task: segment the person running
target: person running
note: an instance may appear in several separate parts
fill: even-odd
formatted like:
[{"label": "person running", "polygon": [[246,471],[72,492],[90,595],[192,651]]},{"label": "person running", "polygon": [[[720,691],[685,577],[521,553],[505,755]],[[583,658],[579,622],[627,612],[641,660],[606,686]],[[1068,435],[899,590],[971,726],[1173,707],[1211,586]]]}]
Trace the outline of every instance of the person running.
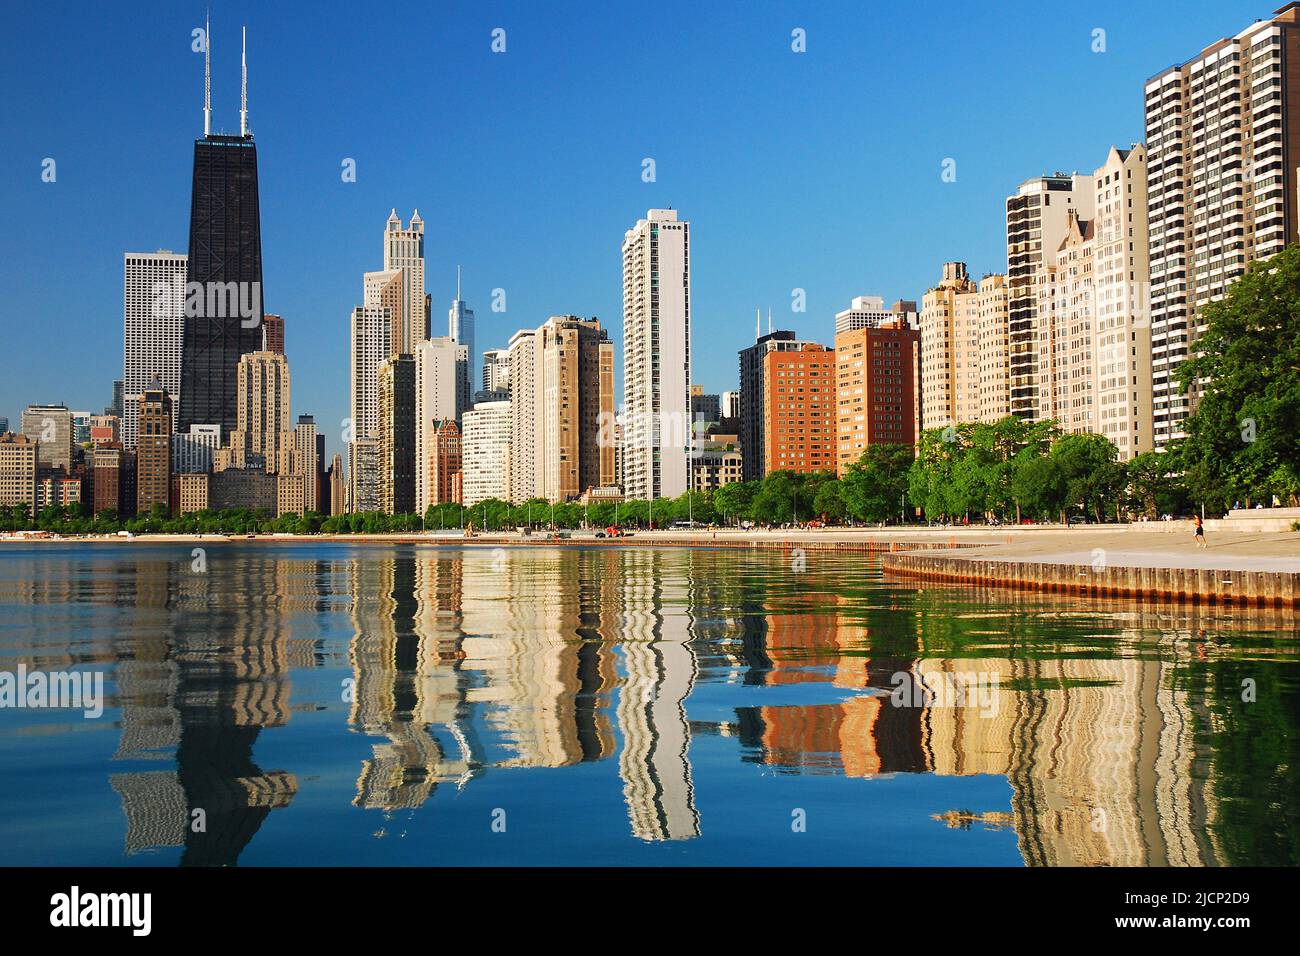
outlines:
[{"label": "person running", "polygon": [[1196,543],[1199,548],[1208,548],[1204,532],[1203,522],[1201,517],[1198,513],[1194,518],[1194,532]]}]

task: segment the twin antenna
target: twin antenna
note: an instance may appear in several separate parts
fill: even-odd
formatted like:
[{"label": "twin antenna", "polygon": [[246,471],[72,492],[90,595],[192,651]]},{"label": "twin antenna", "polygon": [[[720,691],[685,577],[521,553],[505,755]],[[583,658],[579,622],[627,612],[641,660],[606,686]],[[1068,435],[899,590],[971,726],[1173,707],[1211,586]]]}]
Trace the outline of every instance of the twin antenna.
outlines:
[{"label": "twin antenna", "polygon": [[[204,138],[211,136],[211,60],[210,54],[211,42],[210,15],[205,17],[204,112]],[[247,88],[246,26],[242,31],[241,68],[242,74],[240,120],[240,136],[246,138],[250,135],[248,127]]]}]

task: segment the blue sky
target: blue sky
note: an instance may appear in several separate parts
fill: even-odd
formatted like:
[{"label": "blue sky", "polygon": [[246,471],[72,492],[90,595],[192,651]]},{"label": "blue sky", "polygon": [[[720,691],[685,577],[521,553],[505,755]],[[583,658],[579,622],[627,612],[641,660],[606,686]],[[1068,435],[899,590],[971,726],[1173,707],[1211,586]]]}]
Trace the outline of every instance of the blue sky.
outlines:
[{"label": "blue sky", "polygon": [[[753,340],[754,307],[772,308],[775,324],[829,343],[835,314],[856,294],[919,299],[947,259],[964,259],[976,275],[1006,269],[1001,203],[1022,179],[1056,170],[1092,171],[1110,146],[1142,139],[1141,86],[1146,77],[1271,13],[1278,3],[1195,0],[1135,4],[775,2],[543,3],[259,3],[213,0],[214,126],[238,130],[239,26],[249,26],[251,125],[259,145],[266,305],[285,316],[295,413],[314,413],[337,451],[340,421],[347,415],[348,314],[361,297],[362,272],[381,267],[383,222],[394,205],[405,220],[416,207],[427,221],[427,281],[440,334],[461,264],[465,297],[478,314],[477,350],[504,344],[511,333],[562,313],[600,316],[620,349],[622,233],[651,207],[673,206],[692,223],[695,380],[713,391],[736,387],[737,350]],[[202,23],[203,3],[8,3],[0,14],[0,266],[5,354],[0,413],[15,421],[24,404],[50,401],[99,412],[122,368],[122,252],[186,248],[193,139],[202,133],[202,56],[191,51],[191,30]],[[489,311],[494,288],[506,290],[506,313]],[[506,30],[506,53],[491,52],[491,30]],[[791,52],[793,29],[806,30],[807,53]],[[40,181],[45,157],[57,160],[57,181]],[[791,312],[793,288],[806,289],[806,312]],[[341,181],[343,159],[356,159],[357,182]],[[645,157],[656,160],[656,183],[641,181]],[[956,182],[939,177],[945,158],[956,159]],[[1091,52],[1096,28],[1105,30],[1106,52]]]}]

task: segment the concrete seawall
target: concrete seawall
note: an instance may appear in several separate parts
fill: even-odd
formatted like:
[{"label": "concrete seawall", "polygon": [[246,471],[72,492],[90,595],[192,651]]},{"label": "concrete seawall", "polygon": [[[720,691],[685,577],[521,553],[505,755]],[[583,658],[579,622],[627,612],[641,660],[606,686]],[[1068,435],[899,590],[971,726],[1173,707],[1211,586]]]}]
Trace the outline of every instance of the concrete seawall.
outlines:
[{"label": "concrete seawall", "polygon": [[1133,598],[1153,601],[1245,607],[1290,608],[1300,610],[1300,572],[1133,566],[1101,566],[988,559],[892,552],[881,557],[885,573],[951,583],[986,585],[1091,597]]}]

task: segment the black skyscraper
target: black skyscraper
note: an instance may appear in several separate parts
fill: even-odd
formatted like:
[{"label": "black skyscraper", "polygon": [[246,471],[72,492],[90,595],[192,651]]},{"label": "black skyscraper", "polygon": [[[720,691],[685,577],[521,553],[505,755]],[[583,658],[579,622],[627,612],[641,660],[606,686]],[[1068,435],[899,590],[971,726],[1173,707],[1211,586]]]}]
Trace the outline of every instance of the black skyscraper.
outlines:
[{"label": "black skyscraper", "polygon": [[187,297],[183,333],[178,430],[185,431],[193,424],[221,424],[223,441],[237,425],[237,368],[241,355],[263,348],[263,303],[257,153],[247,121],[247,70],[245,61],[239,135],[219,135],[211,132],[210,47],[205,59],[205,135],[195,143],[187,274]]},{"label": "black skyscraper", "polygon": [[[262,266],[256,148],[251,137],[211,135],[195,142],[193,184],[188,255],[187,280],[203,290],[201,307],[190,307],[196,287],[189,284],[182,348],[180,430],[187,430],[191,424],[221,424],[223,438],[237,426],[237,368],[241,355],[262,349]],[[255,314],[245,316],[250,304]]]}]

